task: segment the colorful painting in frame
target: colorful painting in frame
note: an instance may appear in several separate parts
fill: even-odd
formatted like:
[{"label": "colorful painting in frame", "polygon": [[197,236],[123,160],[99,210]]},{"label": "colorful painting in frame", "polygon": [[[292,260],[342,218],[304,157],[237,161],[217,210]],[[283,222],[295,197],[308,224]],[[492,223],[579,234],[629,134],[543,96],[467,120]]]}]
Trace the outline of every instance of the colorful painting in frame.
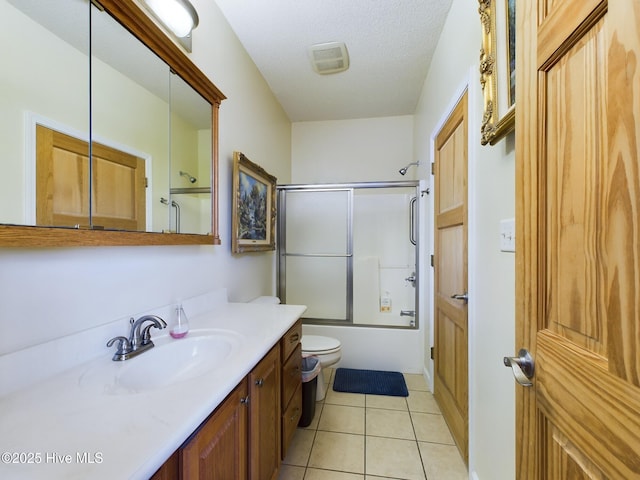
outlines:
[{"label": "colorful painting in frame", "polygon": [[234,152],[233,181],[232,243],[232,253],[240,253],[275,250],[276,185],[277,179],[268,173],[261,167],[251,161],[241,152]]}]

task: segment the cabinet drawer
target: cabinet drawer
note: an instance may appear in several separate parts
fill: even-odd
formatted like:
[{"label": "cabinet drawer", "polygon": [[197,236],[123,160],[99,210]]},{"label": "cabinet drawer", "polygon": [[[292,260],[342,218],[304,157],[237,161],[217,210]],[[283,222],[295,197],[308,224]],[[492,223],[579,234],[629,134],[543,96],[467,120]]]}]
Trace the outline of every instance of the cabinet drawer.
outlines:
[{"label": "cabinet drawer", "polygon": [[282,368],[282,407],[283,411],[286,409],[295,391],[301,383],[301,364],[302,360],[301,353],[301,344],[298,344],[292,355],[288,359]]},{"label": "cabinet drawer", "polygon": [[294,393],[291,401],[288,407],[283,414],[282,419],[282,458],[284,459],[287,453],[288,447],[295,432],[302,414],[302,384],[300,383]]},{"label": "cabinet drawer", "polygon": [[282,338],[282,362],[285,363],[285,362],[301,341],[302,337],[302,323],[299,319],[289,330]]}]

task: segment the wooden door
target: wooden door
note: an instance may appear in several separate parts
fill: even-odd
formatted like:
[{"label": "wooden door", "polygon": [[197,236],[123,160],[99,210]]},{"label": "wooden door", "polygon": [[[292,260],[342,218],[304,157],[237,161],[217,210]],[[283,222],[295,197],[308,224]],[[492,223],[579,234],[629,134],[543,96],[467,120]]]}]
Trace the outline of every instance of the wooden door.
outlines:
[{"label": "wooden door", "polygon": [[182,480],[243,480],[247,478],[247,464],[248,460],[247,451],[247,384],[244,380],[231,393],[179,452],[179,463]]},{"label": "wooden door", "polygon": [[[144,159],[98,143],[93,142],[91,154],[93,161],[92,171],[89,170],[89,144],[84,141],[37,124],[36,131],[36,223],[41,226],[98,226],[108,229],[135,231],[146,231],[146,184]],[[89,200],[91,194],[91,206]]]},{"label": "wooden door", "polygon": [[281,383],[280,375],[281,371],[280,348],[278,343],[249,374],[250,417],[249,422],[249,479],[254,480],[268,480],[277,478],[280,465],[281,431]]},{"label": "wooden door", "polygon": [[92,147],[93,168],[92,175],[92,224],[106,228],[130,231],[146,231],[145,215],[146,203],[145,198],[146,190],[145,164],[143,159],[110,147],[93,142]]},{"label": "wooden door", "polygon": [[90,193],[89,180],[90,173],[89,164],[89,147],[88,143],[78,139],[44,127],[37,124],[36,129],[36,224],[40,226],[63,226],[72,227],[76,225],[89,226],[89,197]]},{"label": "wooden door", "polygon": [[532,388],[517,386],[517,477],[521,479],[640,479],[640,59],[640,4],[639,0],[542,0],[518,3],[516,132],[517,184],[516,282],[517,348],[526,347],[534,357],[535,369]]},{"label": "wooden door", "polygon": [[463,458],[468,462],[468,346],[467,303],[466,299],[455,299],[453,295],[464,295],[467,291],[467,140],[468,136],[467,121],[467,93],[465,93],[435,139],[435,253],[434,257],[435,277],[434,373],[434,394]]}]

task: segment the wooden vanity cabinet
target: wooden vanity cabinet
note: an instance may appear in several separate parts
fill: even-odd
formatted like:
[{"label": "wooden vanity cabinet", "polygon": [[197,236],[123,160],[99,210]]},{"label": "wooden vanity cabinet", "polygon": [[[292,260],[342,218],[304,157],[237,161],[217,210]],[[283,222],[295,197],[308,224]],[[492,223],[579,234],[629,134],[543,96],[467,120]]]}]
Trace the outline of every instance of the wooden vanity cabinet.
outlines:
[{"label": "wooden vanity cabinet", "polygon": [[302,332],[302,324],[299,319],[290,330],[281,338],[282,386],[281,398],[282,410],[281,426],[282,432],[282,436],[281,459],[285,457],[290,443],[295,432],[302,413],[302,383],[301,378],[302,348],[301,344]]},{"label": "wooden vanity cabinet", "polygon": [[165,462],[156,472],[149,480],[175,480],[179,479],[179,451],[176,451]]},{"label": "wooden vanity cabinet", "polygon": [[278,476],[280,465],[301,416],[302,399],[301,392],[301,324],[299,320],[266,355],[191,436],[150,479],[153,480],[275,480]]},{"label": "wooden vanity cabinet", "polygon": [[224,401],[183,446],[178,450],[179,466],[180,475],[172,478],[186,480],[194,480],[223,479],[234,480],[247,478],[247,419],[248,415],[247,400],[247,382],[243,381],[234,389]]}]

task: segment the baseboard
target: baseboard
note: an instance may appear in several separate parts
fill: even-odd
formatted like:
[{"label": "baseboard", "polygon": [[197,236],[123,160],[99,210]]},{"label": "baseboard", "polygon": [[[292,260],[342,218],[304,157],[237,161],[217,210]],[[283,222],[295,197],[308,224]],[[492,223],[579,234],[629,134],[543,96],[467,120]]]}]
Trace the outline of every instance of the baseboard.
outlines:
[{"label": "baseboard", "polygon": [[423,368],[423,375],[427,384],[429,391],[433,393],[433,380],[426,366],[424,367]]}]

